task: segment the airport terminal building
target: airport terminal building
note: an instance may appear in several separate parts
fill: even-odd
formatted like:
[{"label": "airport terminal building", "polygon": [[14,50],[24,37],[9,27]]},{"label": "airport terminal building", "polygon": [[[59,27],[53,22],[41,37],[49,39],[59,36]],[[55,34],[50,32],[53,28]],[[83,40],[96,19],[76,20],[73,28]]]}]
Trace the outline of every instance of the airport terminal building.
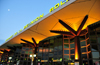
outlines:
[{"label": "airport terminal building", "polygon": [[44,16],[41,15],[38,19],[36,17],[34,24],[33,21],[27,26],[24,27],[26,28],[19,33],[14,36],[11,36],[5,43],[0,46],[0,63],[4,65],[44,65],[100,65],[100,0],[68,0],[64,1],[60,1],[62,2],[56,4],[55,6],[50,9],[50,13]]}]

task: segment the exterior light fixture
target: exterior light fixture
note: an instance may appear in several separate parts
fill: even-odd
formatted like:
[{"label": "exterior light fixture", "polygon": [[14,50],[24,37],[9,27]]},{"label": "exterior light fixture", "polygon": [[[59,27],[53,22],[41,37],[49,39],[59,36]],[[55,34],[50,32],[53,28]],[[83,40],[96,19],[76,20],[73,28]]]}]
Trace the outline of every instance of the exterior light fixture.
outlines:
[{"label": "exterior light fixture", "polygon": [[36,57],[36,54],[34,54],[34,57]]},{"label": "exterior light fixture", "polygon": [[9,57],[9,60],[13,59],[11,58],[13,57]]},{"label": "exterior light fixture", "polygon": [[32,54],[29,56],[32,57]]}]

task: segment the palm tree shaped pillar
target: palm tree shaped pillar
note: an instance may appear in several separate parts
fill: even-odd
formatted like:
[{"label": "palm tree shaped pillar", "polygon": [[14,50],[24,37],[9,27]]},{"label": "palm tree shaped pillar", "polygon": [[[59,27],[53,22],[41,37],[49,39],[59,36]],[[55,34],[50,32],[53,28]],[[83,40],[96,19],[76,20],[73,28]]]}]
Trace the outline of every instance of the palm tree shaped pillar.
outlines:
[{"label": "palm tree shaped pillar", "polygon": [[[82,65],[82,60],[81,53],[81,49],[79,36],[87,32],[86,28],[85,30],[82,30],[83,27],[88,18],[88,15],[86,15],[83,20],[77,31],[76,31],[73,29],[68,25],[66,23],[59,19],[59,23],[61,23],[64,27],[70,31],[71,32],[61,31],[51,30],[49,31],[55,33],[59,33],[63,35],[64,35],[64,34],[71,37],[71,36],[75,38],[75,62],[78,62],[80,64],[78,65]],[[75,65],[76,65],[76,64],[75,63]]]},{"label": "palm tree shaped pillar", "polygon": [[[29,41],[22,39],[21,40],[25,42],[27,42],[25,43],[33,46],[35,50],[34,49],[34,54],[37,54],[38,45],[35,40],[36,39],[32,38],[33,43]],[[36,65],[36,57],[34,57],[33,65]],[[32,58],[32,60],[33,60],[33,59]]]}]

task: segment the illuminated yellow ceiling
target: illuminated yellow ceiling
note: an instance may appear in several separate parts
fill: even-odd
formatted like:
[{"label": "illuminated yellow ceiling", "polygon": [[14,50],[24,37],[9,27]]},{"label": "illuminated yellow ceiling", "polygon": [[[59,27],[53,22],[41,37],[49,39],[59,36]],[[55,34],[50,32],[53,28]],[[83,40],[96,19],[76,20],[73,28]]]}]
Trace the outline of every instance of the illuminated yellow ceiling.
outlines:
[{"label": "illuminated yellow ceiling", "polygon": [[50,36],[59,35],[55,33],[51,33],[50,30],[63,30],[67,31],[69,30],[65,29],[66,28],[62,26],[58,21],[58,19],[61,19],[62,20],[75,30],[77,31],[78,28],[80,24],[85,16],[86,15],[88,15],[88,19],[85,24],[83,28],[83,29],[87,27],[87,26],[96,22],[100,20],[100,0],[76,0],[75,2],[65,7],[51,15],[47,17],[38,23],[33,26],[32,26],[23,32],[19,34],[10,40],[9,40],[2,45],[1,46],[0,48],[7,48],[7,45],[11,45],[11,46],[15,44],[19,44],[24,41],[19,40],[21,39],[21,38],[32,42],[32,38],[31,40],[32,36],[38,43],[41,39],[42,40]]}]

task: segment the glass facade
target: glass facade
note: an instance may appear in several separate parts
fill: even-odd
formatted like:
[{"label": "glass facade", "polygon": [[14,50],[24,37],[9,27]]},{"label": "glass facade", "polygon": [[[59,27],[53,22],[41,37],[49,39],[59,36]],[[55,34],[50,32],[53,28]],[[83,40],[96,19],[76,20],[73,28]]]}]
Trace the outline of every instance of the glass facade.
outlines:
[{"label": "glass facade", "polygon": [[[33,59],[30,57],[30,55],[34,55],[35,51],[35,48],[30,45],[26,44],[22,44],[24,45],[20,48],[16,48],[16,52],[15,50],[14,54],[10,55],[8,53],[4,53],[2,56],[1,61],[6,62],[8,62],[9,60],[8,61],[8,56],[10,56],[13,58],[10,61],[11,61],[15,64],[18,63],[19,60],[19,65],[31,65],[32,61],[33,60],[36,60],[36,65],[64,65],[62,64],[67,65],[75,65],[75,42],[76,44],[75,39],[77,38],[73,37],[69,37],[63,34],[64,35],[61,35],[49,37],[41,41],[40,42],[39,46],[38,47],[36,55],[36,59],[33,58]],[[87,32],[86,32],[83,34],[79,36],[80,49],[81,55],[82,64],[85,65],[100,65],[100,26],[92,25],[93,26],[88,26],[86,29]]]},{"label": "glass facade", "polygon": [[63,44],[62,39],[62,35],[58,36],[55,36],[54,38],[42,41],[41,40],[41,44],[39,44],[38,50],[38,54],[37,58],[38,56],[37,63],[40,63],[42,65],[47,65],[47,64],[51,65],[55,64],[53,65],[61,65],[62,63],[62,42]]},{"label": "glass facade", "polygon": [[89,36],[90,40],[91,52],[91,53],[93,65],[100,65],[100,26],[91,25],[89,29],[89,34],[90,38]]}]

